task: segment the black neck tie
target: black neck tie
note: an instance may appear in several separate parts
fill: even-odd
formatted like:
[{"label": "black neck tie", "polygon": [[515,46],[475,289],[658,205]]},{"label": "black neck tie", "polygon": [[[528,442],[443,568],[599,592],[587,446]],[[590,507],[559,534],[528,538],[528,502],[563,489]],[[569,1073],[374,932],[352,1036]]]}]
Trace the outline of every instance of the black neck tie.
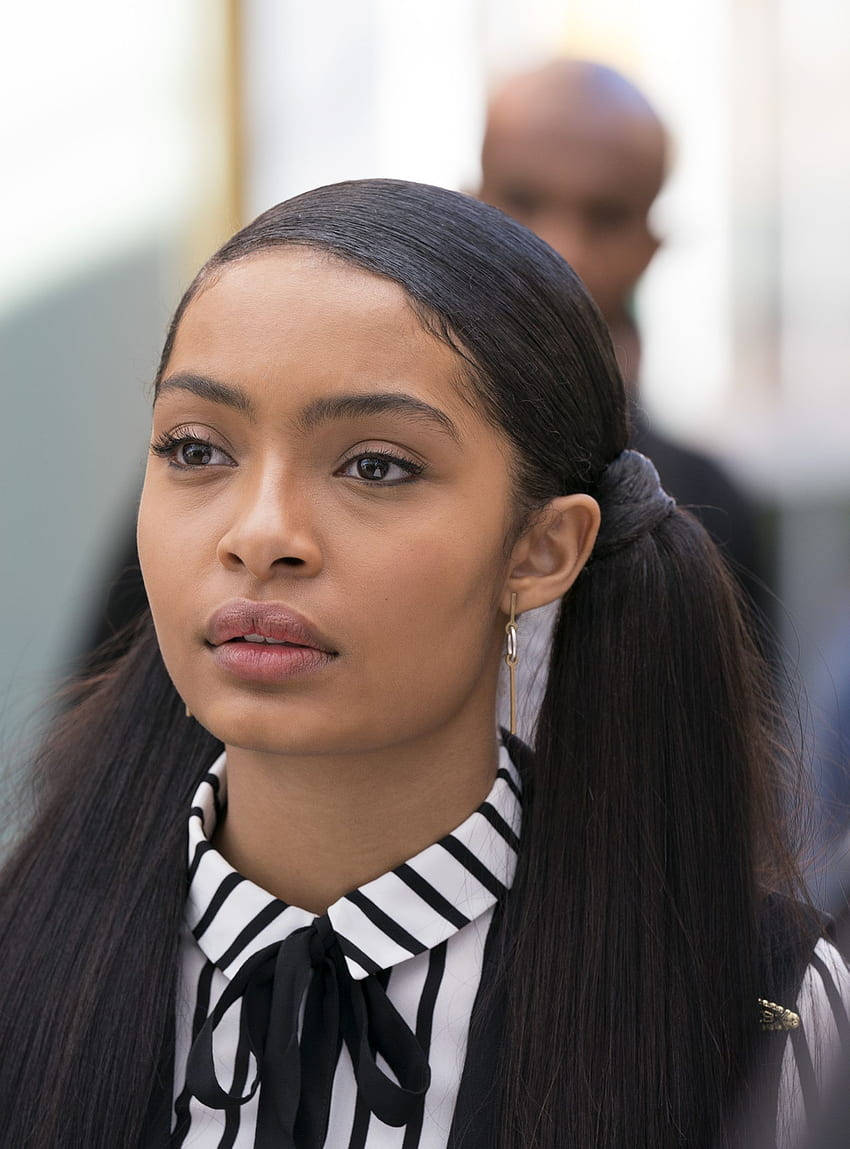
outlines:
[{"label": "black neck tie", "polygon": [[[256,1149],[320,1149],[326,1137],[334,1075],[342,1041],[349,1051],[360,1096],[378,1120],[395,1127],[404,1125],[415,1115],[431,1080],[427,1056],[375,977],[353,980],[329,919],[325,915],[251,957],[228,985],[194,1042],[187,1061],[186,1089],[207,1107],[224,1110],[250,1101],[262,1082],[257,1115]],[[241,998],[240,1027],[257,1062],[256,1074],[246,1093],[223,1090],[216,1078],[213,1057],[213,1034],[226,1011]],[[381,1054],[397,1080],[388,1077],[377,1065],[376,1054]],[[303,1000],[304,1014],[300,1043],[297,1024]]]}]

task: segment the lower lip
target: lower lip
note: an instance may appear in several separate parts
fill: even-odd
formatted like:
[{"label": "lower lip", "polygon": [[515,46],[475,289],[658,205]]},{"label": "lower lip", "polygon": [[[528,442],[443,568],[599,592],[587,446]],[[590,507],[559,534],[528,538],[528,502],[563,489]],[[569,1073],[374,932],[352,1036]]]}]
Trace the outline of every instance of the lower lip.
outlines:
[{"label": "lower lip", "polygon": [[273,644],[242,642],[226,642],[212,648],[212,653],[219,666],[238,678],[249,682],[276,683],[313,673],[327,665],[335,656],[314,648]]}]

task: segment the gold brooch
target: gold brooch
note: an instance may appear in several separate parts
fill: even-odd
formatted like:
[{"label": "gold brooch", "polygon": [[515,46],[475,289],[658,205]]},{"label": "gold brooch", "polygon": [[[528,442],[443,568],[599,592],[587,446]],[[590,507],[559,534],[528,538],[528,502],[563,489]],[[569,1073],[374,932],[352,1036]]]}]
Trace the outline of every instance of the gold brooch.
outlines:
[{"label": "gold brooch", "polygon": [[801,1023],[798,1014],[776,1003],[771,1002],[765,999],[759,998],[758,1003],[760,1009],[759,1016],[759,1027],[764,1031],[788,1031],[798,1028]]}]

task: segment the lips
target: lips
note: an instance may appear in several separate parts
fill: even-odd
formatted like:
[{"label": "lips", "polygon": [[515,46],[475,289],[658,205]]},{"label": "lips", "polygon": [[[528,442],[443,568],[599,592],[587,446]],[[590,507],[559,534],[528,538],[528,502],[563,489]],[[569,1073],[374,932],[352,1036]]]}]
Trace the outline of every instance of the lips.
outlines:
[{"label": "lips", "polygon": [[230,681],[239,680],[252,686],[279,687],[298,679],[310,679],[333,662],[338,652],[327,638],[301,615],[280,603],[261,603],[246,599],[235,599],[225,604],[209,618],[206,632],[207,644],[214,662]]},{"label": "lips", "polygon": [[210,645],[217,647],[225,643],[246,641],[262,649],[268,646],[284,645],[311,649],[331,656],[337,653],[332,644],[307,620],[297,612],[279,603],[262,603],[246,599],[234,599],[220,607],[209,619],[206,630],[206,639]]}]

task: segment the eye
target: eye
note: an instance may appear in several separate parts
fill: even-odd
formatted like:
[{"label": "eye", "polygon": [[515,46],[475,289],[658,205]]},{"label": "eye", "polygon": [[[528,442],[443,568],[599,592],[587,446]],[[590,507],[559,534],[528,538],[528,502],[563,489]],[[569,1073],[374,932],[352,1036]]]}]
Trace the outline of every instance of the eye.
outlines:
[{"label": "eye", "polygon": [[233,461],[227,453],[203,437],[178,432],[165,432],[152,443],[150,449],[152,453],[169,461],[172,465],[185,470],[192,469],[201,469],[215,465],[233,465]]},{"label": "eye", "polygon": [[503,195],[503,201],[511,214],[529,216],[535,213],[540,206],[540,198],[533,190],[515,186],[505,188]]},{"label": "eye", "polygon": [[391,485],[408,482],[416,478],[424,469],[422,465],[411,460],[388,452],[372,451],[355,456],[346,461],[337,473],[338,474],[372,484]]},{"label": "eye", "polygon": [[176,450],[175,461],[185,466],[205,466],[217,462],[221,462],[221,458],[227,458],[220,450],[205,442],[189,440],[179,445]]}]

